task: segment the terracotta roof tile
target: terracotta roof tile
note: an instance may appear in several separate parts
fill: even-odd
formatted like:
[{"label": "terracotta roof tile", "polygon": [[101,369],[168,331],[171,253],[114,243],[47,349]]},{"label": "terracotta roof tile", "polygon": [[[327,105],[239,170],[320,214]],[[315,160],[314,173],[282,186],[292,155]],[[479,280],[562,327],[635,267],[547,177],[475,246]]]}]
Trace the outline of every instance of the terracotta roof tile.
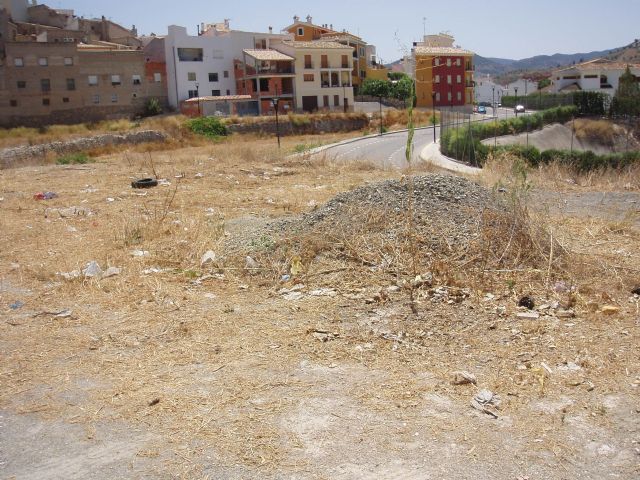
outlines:
[{"label": "terracotta roof tile", "polygon": [[293,61],[293,58],[278,51],[274,50],[262,50],[250,49],[246,49],[242,51],[249,56],[257,60],[266,61],[276,61],[280,60],[285,61]]}]

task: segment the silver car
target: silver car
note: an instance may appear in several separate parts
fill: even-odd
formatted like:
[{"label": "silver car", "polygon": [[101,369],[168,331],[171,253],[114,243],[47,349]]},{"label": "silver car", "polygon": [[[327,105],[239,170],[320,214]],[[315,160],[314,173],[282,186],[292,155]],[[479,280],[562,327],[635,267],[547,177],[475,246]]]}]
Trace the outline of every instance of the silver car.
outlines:
[{"label": "silver car", "polygon": [[525,107],[522,105],[517,105],[514,110],[514,113],[518,114],[519,113],[525,113]]}]

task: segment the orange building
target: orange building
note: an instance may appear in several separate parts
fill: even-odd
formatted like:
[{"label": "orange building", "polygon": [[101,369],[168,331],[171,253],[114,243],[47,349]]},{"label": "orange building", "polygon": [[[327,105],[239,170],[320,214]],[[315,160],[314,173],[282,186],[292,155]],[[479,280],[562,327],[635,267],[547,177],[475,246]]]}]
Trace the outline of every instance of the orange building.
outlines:
[{"label": "orange building", "polygon": [[474,52],[454,46],[454,38],[446,34],[425,36],[424,42],[414,43],[413,54],[414,58],[417,102],[417,107],[460,107],[471,106],[474,101],[473,60]]}]

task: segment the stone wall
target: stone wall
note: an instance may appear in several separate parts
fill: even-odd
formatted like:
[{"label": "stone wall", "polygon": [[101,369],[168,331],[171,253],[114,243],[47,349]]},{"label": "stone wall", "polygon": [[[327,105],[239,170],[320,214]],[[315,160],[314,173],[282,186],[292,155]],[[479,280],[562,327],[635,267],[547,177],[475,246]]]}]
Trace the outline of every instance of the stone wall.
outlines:
[{"label": "stone wall", "polygon": [[157,131],[140,131],[123,134],[105,134],[81,138],[64,142],[55,142],[37,145],[16,147],[0,150],[0,168],[9,168],[14,166],[21,161],[37,159],[39,158],[46,159],[49,155],[62,156],[68,154],[80,152],[89,152],[92,150],[115,145],[132,145],[151,142],[163,142],[167,139],[167,135],[163,132]]},{"label": "stone wall", "polygon": [[[280,134],[285,135],[317,134],[328,133],[354,131],[361,130],[369,126],[369,119],[363,115],[362,117],[350,118],[324,118],[294,119],[292,122],[287,116],[281,117],[279,124]],[[276,124],[275,119],[270,118],[266,121],[255,123],[247,123],[231,124],[227,125],[229,131],[236,133],[245,133],[276,134]]]}]

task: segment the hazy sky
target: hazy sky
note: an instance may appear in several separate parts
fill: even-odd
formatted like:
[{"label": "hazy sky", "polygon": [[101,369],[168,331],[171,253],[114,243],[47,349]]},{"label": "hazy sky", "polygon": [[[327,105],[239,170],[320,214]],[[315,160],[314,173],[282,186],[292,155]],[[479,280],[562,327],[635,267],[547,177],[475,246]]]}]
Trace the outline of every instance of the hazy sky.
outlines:
[{"label": "hazy sky", "polygon": [[101,0],[51,0],[42,2],[54,8],[73,8],[79,16],[104,16],[126,26],[137,25],[139,33],[164,34],[168,24],[186,26],[191,34],[196,34],[196,25],[202,22],[213,23],[227,18],[231,19],[232,28],[250,31],[267,31],[268,25],[278,31],[292,23],[292,17],[296,14],[303,18],[310,14],[316,24],[333,24],[335,29],[346,29],[378,46],[378,53],[386,63],[401,57],[400,42],[408,47],[423,35],[423,18],[426,17],[426,33],[450,32],[461,46],[484,56],[519,59],[542,54],[565,53],[580,53],[623,46],[640,37],[640,0],[537,0],[533,1],[479,0],[395,0],[325,0],[313,2],[238,0],[149,0],[145,1]]}]

